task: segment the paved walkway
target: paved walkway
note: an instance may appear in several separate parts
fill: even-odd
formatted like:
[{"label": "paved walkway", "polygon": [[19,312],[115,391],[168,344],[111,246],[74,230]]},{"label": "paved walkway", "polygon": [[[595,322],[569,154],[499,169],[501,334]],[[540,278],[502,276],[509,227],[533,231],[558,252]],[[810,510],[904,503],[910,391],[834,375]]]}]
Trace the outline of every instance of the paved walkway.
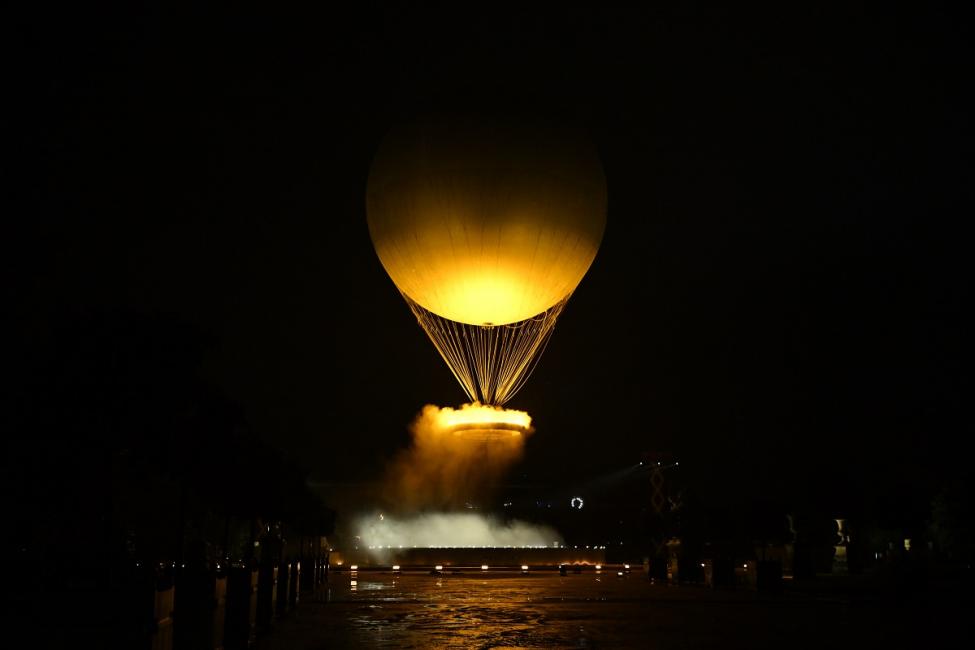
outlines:
[{"label": "paved walkway", "polygon": [[367,571],[359,575],[334,574],[319,602],[306,602],[272,634],[260,640],[258,650],[315,650],[327,648],[722,648],[847,648],[906,647],[941,648],[958,647],[956,638],[971,631],[966,613],[940,599],[905,600],[787,593],[780,596],[765,596],[754,592],[709,590],[701,587],[669,587],[649,585],[642,573],[625,575],[493,574],[402,575]]}]

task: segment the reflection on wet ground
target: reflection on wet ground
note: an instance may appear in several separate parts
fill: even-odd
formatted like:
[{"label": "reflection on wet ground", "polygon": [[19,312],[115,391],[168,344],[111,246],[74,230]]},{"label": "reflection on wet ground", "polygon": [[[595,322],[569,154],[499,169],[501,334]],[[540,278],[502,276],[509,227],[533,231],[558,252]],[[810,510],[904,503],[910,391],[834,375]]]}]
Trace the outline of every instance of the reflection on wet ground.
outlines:
[{"label": "reflection on wet ground", "polygon": [[890,642],[900,646],[909,639],[936,648],[939,628],[932,629],[933,618],[950,613],[929,603],[902,603],[886,600],[860,600],[792,594],[770,597],[747,591],[718,591],[697,587],[671,587],[648,584],[643,573],[559,576],[556,572],[532,574],[401,574],[370,572],[357,575],[332,574],[328,590],[315,601],[305,601],[274,633],[259,641],[259,650],[350,648],[769,648],[876,647]]}]

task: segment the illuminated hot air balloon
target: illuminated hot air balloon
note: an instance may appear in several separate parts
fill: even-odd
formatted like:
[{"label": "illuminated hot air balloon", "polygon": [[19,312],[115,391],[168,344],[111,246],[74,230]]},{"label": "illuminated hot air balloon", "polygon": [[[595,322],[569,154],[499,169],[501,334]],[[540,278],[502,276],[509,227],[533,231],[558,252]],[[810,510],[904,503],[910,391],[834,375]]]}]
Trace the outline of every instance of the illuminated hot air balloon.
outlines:
[{"label": "illuminated hot air balloon", "polygon": [[518,391],[534,367],[563,308],[594,259],[606,225],[606,191],[604,175],[595,149],[575,132],[551,126],[531,127],[453,121],[410,125],[388,135],[373,162],[367,185],[367,217],[370,235],[383,266],[471,400],[501,406]]}]

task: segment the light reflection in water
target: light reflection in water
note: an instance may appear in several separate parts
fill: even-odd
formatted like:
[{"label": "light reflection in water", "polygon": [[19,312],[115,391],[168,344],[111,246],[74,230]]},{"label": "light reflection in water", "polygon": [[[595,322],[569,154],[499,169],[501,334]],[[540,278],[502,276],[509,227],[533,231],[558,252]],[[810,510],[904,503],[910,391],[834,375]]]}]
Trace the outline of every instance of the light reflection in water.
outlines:
[{"label": "light reflection in water", "polygon": [[[578,624],[580,615],[595,603],[608,601],[648,605],[640,599],[649,586],[642,581],[604,581],[593,573],[568,579],[544,572],[521,574],[518,567],[508,572],[500,572],[489,579],[475,566],[468,575],[461,573],[431,579],[429,575],[387,574],[349,584],[348,590],[338,589],[324,615],[342,621],[341,625],[322,628],[322,635],[336,634],[335,647],[486,647],[511,646],[513,641],[524,647],[590,647],[593,632],[588,624],[584,630]],[[546,623],[546,613],[555,601],[568,611],[579,611],[568,625],[553,627]]]}]

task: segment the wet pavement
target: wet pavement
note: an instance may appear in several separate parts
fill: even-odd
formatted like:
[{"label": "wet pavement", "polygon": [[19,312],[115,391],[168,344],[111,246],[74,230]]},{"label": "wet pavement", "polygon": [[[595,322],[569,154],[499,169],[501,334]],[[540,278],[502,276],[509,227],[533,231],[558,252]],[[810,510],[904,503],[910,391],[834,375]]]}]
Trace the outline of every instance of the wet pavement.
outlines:
[{"label": "wet pavement", "polygon": [[741,590],[713,590],[700,587],[651,585],[641,571],[617,577],[616,571],[562,576],[554,571],[524,575],[514,572],[444,574],[375,572],[332,574],[328,589],[313,600],[308,599],[271,633],[258,641],[258,650],[346,648],[844,648],[901,647],[913,643],[929,647],[957,647],[957,635],[966,630],[963,616],[938,600],[911,601],[788,593],[772,596]]}]

